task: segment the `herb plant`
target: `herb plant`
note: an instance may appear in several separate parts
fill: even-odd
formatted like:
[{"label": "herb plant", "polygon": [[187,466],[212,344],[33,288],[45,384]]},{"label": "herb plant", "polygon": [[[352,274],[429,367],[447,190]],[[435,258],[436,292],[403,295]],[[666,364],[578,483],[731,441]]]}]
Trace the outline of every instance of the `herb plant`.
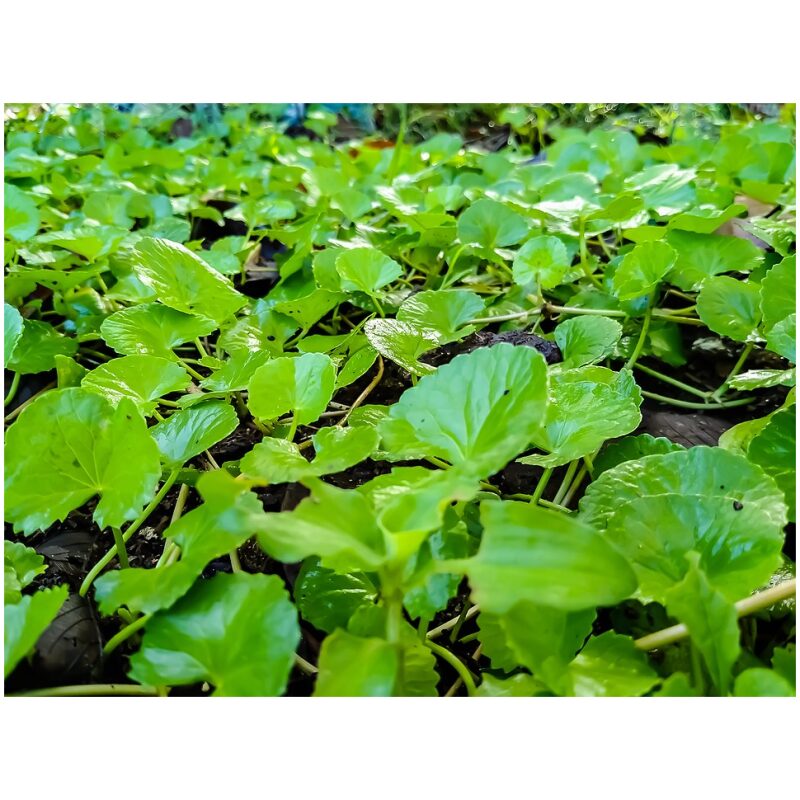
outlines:
[{"label": "herb plant", "polygon": [[[5,690],[25,694],[413,696],[719,696],[794,695],[795,351],[795,123],[793,106],[774,119],[755,118],[740,107],[667,107],[606,115],[590,108],[508,106],[462,110],[505,131],[505,142],[465,140],[453,110],[416,115],[399,108],[400,129],[341,141],[333,114],[317,115],[305,130],[289,130],[274,106],[229,106],[215,123],[187,125],[180,107],[10,106],[6,121],[4,366],[6,371],[5,510]],[[86,606],[101,656],[77,676],[52,667],[69,603]]]}]

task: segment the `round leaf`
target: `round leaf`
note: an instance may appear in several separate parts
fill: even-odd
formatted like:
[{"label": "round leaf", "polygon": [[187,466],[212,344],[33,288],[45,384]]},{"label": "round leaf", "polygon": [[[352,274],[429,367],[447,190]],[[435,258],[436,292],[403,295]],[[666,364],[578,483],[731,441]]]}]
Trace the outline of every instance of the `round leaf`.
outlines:
[{"label": "round leaf", "polygon": [[226,402],[209,401],[175,412],[168,418],[152,427],[150,431],[165,464],[171,468],[177,467],[206,450],[232,433],[238,425],[238,418],[234,409]]},{"label": "round leaf", "polygon": [[578,367],[599,362],[612,354],[622,334],[622,326],[617,321],[607,317],[590,315],[577,316],[560,323],[556,328],[554,333],[556,342],[563,355],[563,363],[565,367]]},{"label": "round leaf", "polygon": [[375,248],[367,247],[359,247],[345,250],[336,258],[335,267],[341,279],[341,288],[345,291],[360,291],[371,294],[386,285],[391,283],[402,275],[402,269],[399,264]]},{"label": "round leaf", "polygon": [[458,217],[457,229],[459,240],[464,244],[475,244],[487,250],[493,250],[498,247],[505,247],[518,243],[528,233],[529,225],[525,218],[507,206],[491,199],[478,199]]},{"label": "round leaf", "polygon": [[761,319],[761,313],[759,305],[760,293],[758,285],[725,276],[719,276],[706,279],[697,298],[697,312],[702,321],[714,332],[741,342],[747,341],[755,332]]},{"label": "round leaf", "polygon": [[561,283],[569,268],[571,261],[565,246],[561,240],[554,236],[542,235],[533,238],[524,243],[515,256],[513,263],[513,278],[515,283],[524,286],[533,283],[544,289],[554,288]]}]

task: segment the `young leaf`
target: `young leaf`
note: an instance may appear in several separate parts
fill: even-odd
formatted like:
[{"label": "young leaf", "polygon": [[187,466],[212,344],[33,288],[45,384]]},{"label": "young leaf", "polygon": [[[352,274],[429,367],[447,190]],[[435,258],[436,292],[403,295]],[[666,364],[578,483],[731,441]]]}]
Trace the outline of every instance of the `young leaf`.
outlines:
[{"label": "young leaf", "polygon": [[246,304],[247,298],[236,291],[229,281],[184,246],[166,239],[145,238],[138,242],[134,249],[135,258],[134,271],[138,278],[155,292],[159,300],[165,305],[178,311],[214,320],[218,326]]},{"label": "young leaf", "polygon": [[792,684],[774,670],[756,667],[745,670],[736,677],[733,694],[737,697],[795,697],[795,690]]},{"label": "young leaf", "polygon": [[482,697],[530,697],[539,695],[547,692],[547,687],[533,676],[524,673],[520,673],[505,679],[499,679],[489,674],[484,675],[477,691],[477,696]]},{"label": "young leaf", "polygon": [[640,434],[633,436],[627,436],[615,441],[608,442],[602,449],[594,462],[593,477],[597,478],[604,472],[622,463],[639,459],[645,456],[678,451],[686,449],[682,445],[675,443],[664,437],[654,437],[649,434]]},{"label": "young leaf", "polygon": [[281,580],[271,575],[239,573],[235,574],[218,574],[209,580],[196,583],[192,590],[167,611],[158,612],[147,624],[140,650],[131,657],[129,677],[141,683],[152,685],[182,685],[205,681],[215,686],[214,694],[220,696],[280,696],[285,689],[300,636],[296,611],[289,600]]},{"label": "young leaf", "polygon": [[740,599],[766,582],[779,563],[783,537],[782,530],[768,519],[756,503],[735,501],[725,497],[667,493],[646,496],[625,502],[625,497],[618,498],[616,511],[608,521],[607,537],[631,563],[639,580],[641,596],[663,602],[667,591],[685,577],[687,568],[686,555],[693,551],[700,555],[700,566],[713,586],[731,600]]},{"label": "young leaf", "polygon": [[606,440],[629,433],[639,425],[641,418],[639,410],[642,395],[629,369],[616,373],[603,367],[590,366],[567,370],[551,377],[551,398],[547,408],[543,429],[531,438],[539,448],[549,451],[549,455],[531,455],[519,459],[520,463],[554,467],[594,453]]},{"label": "young leaf", "polygon": [[742,342],[748,341],[755,333],[761,319],[761,313],[759,305],[760,290],[758,285],[742,281],[726,276],[719,276],[706,279],[697,298],[697,314],[708,328],[720,335]]},{"label": "young leaf", "polygon": [[4,542],[4,604],[17,603],[21,598],[21,590],[31,583],[35,577],[47,569],[42,556],[34,550],[18,542],[13,542],[7,539]]},{"label": "young leaf", "polygon": [[794,522],[796,515],[796,405],[781,409],[771,415],[765,427],[753,437],[747,450],[748,459],[762,467],[765,472],[773,478],[783,492],[789,511],[789,519]]},{"label": "young leaf", "polygon": [[79,255],[92,262],[115,251],[127,236],[128,230],[111,226],[86,225],[72,230],[56,230],[38,235],[34,241],[39,244],[47,244],[57,246]]},{"label": "young leaf", "polygon": [[378,589],[364,573],[339,574],[320,566],[318,558],[310,558],[304,562],[294,588],[295,601],[302,617],[320,630],[331,633],[338,628],[346,628],[349,620],[358,608],[374,604],[378,597]]},{"label": "young leaf", "polygon": [[532,283],[543,289],[551,289],[559,285],[563,280],[569,268],[571,260],[562,241],[555,236],[541,235],[528,240],[517,252],[513,262],[513,278],[515,283],[522,286],[526,286]]},{"label": "young leaf", "polygon": [[402,275],[402,269],[399,264],[375,248],[369,247],[358,247],[345,250],[336,258],[335,264],[336,270],[341,278],[341,288],[345,291],[360,291],[371,295],[384,286],[393,282]]},{"label": "young leaf", "polygon": [[182,391],[187,388],[191,380],[183,367],[167,359],[149,355],[131,355],[111,360],[86,374],[81,384],[86,389],[102,395],[113,405],[125,397],[130,398],[145,416],[152,415],[158,404],[158,399],[169,393]]},{"label": "young leaf", "polygon": [[525,218],[507,206],[491,199],[481,199],[472,203],[458,218],[457,227],[458,237],[462,244],[473,244],[491,252],[498,247],[505,247],[518,243],[528,232],[529,226]]},{"label": "young leaf", "polygon": [[667,611],[688,628],[692,642],[700,651],[714,685],[722,695],[728,694],[733,666],[740,653],[740,635],[735,607],[720,592],[716,591],[700,566],[698,553],[690,553],[688,571],[682,581],[666,592],[665,597]]},{"label": "young leaf", "polygon": [[385,639],[357,637],[343,630],[337,630],[323,641],[319,659],[319,671],[314,692],[316,697],[392,697],[398,667],[398,649]]},{"label": "young leaf", "polygon": [[374,571],[387,560],[387,550],[384,535],[378,527],[371,508],[366,498],[358,492],[339,489],[315,479],[306,479],[311,491],[311,497],[305,498],[293,512],[272,512],[265,515],[259,541],[263,549],[274,558],[289,563],[298,562],[310,556],[319,556],[321,566],[343,573],[358,571]]},{"label": "young leaf", "polygon": [[298,326],[293,319],[274,310],[275,301],[262,298],[253,303],[246,315],[223,327],[218,340],[219,346],[232,355],[242,351],[256,353],[264,350],[274,356],[280,355],[287,340],[298,330]]},{"label": "young leaf", "polygon": [[54,368],[56,355],[65,355],[70,356],[76,353],[79,343],[73,338],[67,337],[59,333],[48,323],[29,319],[24,322],[21,335],[17,340],[6,367],[21,374],[33,374],[48,371]]},{"label": "young leaf", "polygon": [[57,587],[43,590],[22,598],[18,603],[4,606],[4,677],[8,677],[17,665],[34,647],[39,637],[53,620],[66,599],[68,594],[68,586],[62,585]]},{"label": "young leaf", "polygon": [[434,368],[417,360],[425,353],[439,346],[442,342],[438,332],[394,319],[371,319],[366,324],[364,330],[371,345],[382,355],[414,375],[425,375],[434,372]]},{"label": "young leaf", "polygon": [[262,419],[273,419],[292,411],[294,424],[305,425],[316,421],[325,410],[333,395],[335,382],[335,368],[331,359],[322,353],[306,353],[297,357],[282,357],[269,361],[255,371],[248,385],[248,407],[255,416]]},{"label": "young leaf", "polygon": [[750,370],[733,377],[729,382],[730,387],[739,391],[748,391],[760,388],[770,388],[774,386],[794,386],[796,382],[796,368],[785,370],[776,370],[770,369]]},{"label": "young leaf", "polygon": [[168,418],[152,427],[150,432],[161,454],[161,458],[168,467],[174,468],[183,464],[190,459],[208,449],[232,433],[238,425],[238,418],[234,409],[226,402],[212,400],[175,412]]},{"label": "young leaf", "polygon": [[563,366],[567,368],[578,367],[599,362],[612,354],[622,334],[622,327],[616,320],[601,316],[586,315],[571,318],[559,324],[554,331],[555,340],[563,356]]},{"label": "young leaf", "polygon": [[231,392],[245,390],[250,380],[257,369],[265,364],[271,357],[270,352],[260,352],[238,351],[231,356],[223,365],[200,383],[201,387],[210,392]]},{"label": "young leaf", "polygon": [[41,222],[41,214],[33,199],[25,192],[15,185],[4,183],[4,233],[6,237],[18,242],[24,242],[35,236],[39,229]]},{"label": "young leaf", "polygon": [[517,603],[525,600],[564,611],[578,611],[601,605],[611,605],[631,595],[636,587],[636,579],[629,565],[597,532],[580,522],[563,514],[512,501],[486,501],[481,504],[481,520],[485,529],[478,555],[462,563],[472,585],[475,602],[487,612],[505,614]]},{"label": "young leaf", "polygon": [[23,319],[18,310],[7,303],[4,303],[4,367],[8,368],[10,362],[15,348],[22,334],[23,328]]},{"label": "young leaf", "polygon": [[655,241],[636,245],[623,259],[613,276],[612,283],[615,296],[622,301],[634,299],[649,294],[675,265],[677,256],[673,248],[665,242]]},{"label": "young leaf", "polygon": [[212,320],[184,313],[157,303],[146,303],[118,311],[106,318],[100,328],[101,335],[106,343],[117,352],[124,355],[148,354],[174,359],[173,348],[198,337],[210,334],[217,328],[217,324]]},{"label": "young leaf", "polygon": [[462,473],[482,478],[496,472],[528,445],[539,426],[545,409],[547,393],[547,373],[545,359],[533,348],[500,344],[459,356],[402,394],[400,401],[390,407],[389,416],[378,426],[384,446],[396,460],[436,456],[463,468]]},{"label": "young leaf", "polygon": [[474,329],[463,327],[472,319],[480,316],[484,309],[484,301],[477,295],[469,291],[451,290],[426,290],[412,295],[402,303],[397,313],[397,320],[420,329],[430,329],[437,332],[443,344],[462,338]]},{"label": "young leaf", "polygon": [[100,499],[92,515],[100,527],[112,526],[117,527],[136,516],[153,494],[161,472],[157,448],[148,433],[144,420],[130,400],[122,399],[115,409],[103,398],[84,389],[70,388],[48,392],[35,400],[9,429],[6,438],[6,473],[5,518],[26,535],[47,527],[99,493]]},{"label": "young leaf", "polygon": [[570,665],[558,693],[567,696],[590,697],[634,697],[643,695],[655,686],[660,680],[658,675],[649,665],[645,654],[637,650],[631,639],[609,631],[591,639]]}]

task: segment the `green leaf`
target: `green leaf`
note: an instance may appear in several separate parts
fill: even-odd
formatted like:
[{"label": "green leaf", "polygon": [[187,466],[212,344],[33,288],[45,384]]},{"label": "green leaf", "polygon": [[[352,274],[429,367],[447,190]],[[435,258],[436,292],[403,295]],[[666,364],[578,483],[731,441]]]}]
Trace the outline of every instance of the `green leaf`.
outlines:
[{"label": "green leaf", "polygon": [[272,512],[265,515],[259,541],[263,549],[274,558],[287,563],[299,562],[310,556],[319,556],[321,566],[343,573],[358,571],[374,571],[387,560],[387,549],[384,535],[379,528],[368,500],[358,492],[339,489],[315,479],[305,479],[311,490],[311,496],[303,500],[293,512]]},{"label": "green leaf", "polygon": [[790,683],[794,688],[796,685],[796,647],[793,643],[785,647],[774,648],[772,659],[772,665],[777,674],[778,674]]},{"label": "green leaf", "polygon": [[650,293],[675,265],[677,256],[675,251],[667,242],[653,241],[636,245],[622,260],[612,278],[612,285],[615,296],[621,300],[631,300]]},{"label": "green leaf", "polygon": [[314,694],[318,697],[392,697],[398,667],[398,653],[396,647],[383,639],[357,637],[343,630],[337,630],[323,641],[319,659],[319,667]]},{"label": "green leaf", "polygon": [[346,628],[349,620],[358,608],[374,604],[378,598],[378,589],[368,577],[362,573],[339,574],[320,566],[318,558],[310,558],[305,561],[297,578],[294,589],[295,602],[303,618],[320,630],[330,633],[339,628]]},{"label": "green leaf", "polygon": [[7,432],[5,449],[6,467],[5,519],[14,523],[15,530],[28,534],[45,529],[97,494],[101,497],[93,513],[94,519],[101,528],[108,526],[118,527],[123,523],[136,517],[145,503],[152,497],[161,474],[157,448],[148,433],[145,422],[131,401],[124,399],[114,408],[103,398],[79,387],[51,391],[42,395],[23,411]]},{"label": "green leaf", "polygon": [[98,225],[86,225],[72,230],[56,230],[36,236],[35,242],[39,244],[48,244],[57,246],[79,255],[92,262],[115,251],[128,235],[127,229]]},{"label": "green leaf", "polygon": [[302,297],[276,302],[273,307],[275,311],[291,319],[305,331],[310,328],[336,306],[346,299],[346,295],[341,292],[335,292],[324,289],[315,289],[310,293]]},{"label": "green leaf", "polygon": [[269,484],[294,482],[310,476],[319,476],[340,472],[362,461],[371,455],[378,443],[378,434],[372,427],[344,428],[335,426],[321,429],[312,438],[316,454],[312,462],[307,461],[296,444],[282,439],[266,438],[241,459],[241,472],[249,477]]},{"label": "green leaf", "polygon": [[633,436],[627,436],[617,441],[608,442],[602,449],[594,462],[593,478],[597,478],[604,472],[624,462],[636,460],[648,455],[659,454],[683,450],[683,446],[675,443],[663,437],[654,437],[649,434],[640,434]]},{"label": "green leaf", "polygon": [[683,580],[665,593],[666,607],[671,616],[675,617],[688,628],[692,643],[700,651],[714,685],[722,695],[727,694],[731,679],[733,666],[740,653],[739,639],[740,635],[735,607],[719,592],[714,589],[709,579],[700,567],[698,553],[691,553],[687,572]]},{"label": "green leaf", "polygon": [[775,671],[764,668],[751,668],[744,671],[737,676],[734,686],[734,695],[738,697],[795,697],[795,689],[787,680]]},{"label": "green leaf", "polygon": [[530,675],[520,673],[505,679],[500,679],[488,674],[484,675],[477,691],[477,696],[482,697],[531,697],[546,692],[546,687],[538,680]]},{"label": "green leaf", "polygon": [[36,235],[41,224],[41,215],[38,208],[29,195],[14,185],[4,183],[4,233],[6,237],[18,242],[24,242]]},{"label": "green leaf", "polygon": [[131,355],[111,360],[86,374],[81,384],[86,389],[102,395],[113,405],[124,397],[130,398],[145,416],[152,415],[158,404],[158,399],[172,392],[184,391],[192,381],[183,367],[169,360],[151,355]]},{"label": "green leaf", "polygon": [[725,272],[748,272],[756,268],[763,260],[763,252],[751,242],[738,237],[696,233],[672,229],[667,236],[667,241],[674,249],[677,255],[677,259],[668,279],[683,291],[697,291],[706,279]]},{"label": "green leaf", "polygon": [[777,325],[791,315],[796,313],[795,299],[796,283],[796,256],[792,255],[784,258],[769,270],[761,282],[761,308],[763,316],[763,330],[767,334]]},{"label": "green leaf", "polygon": [[64,336],[56,331],[51,325],[45,322],[30,319],[24,321],[21,335],[17,341],[7,365],[9,369],[22,374],[33,374],[48,371],[55,367],[55,356],[60,355],[71,356],[77,352],[78,344],[75,339]]},{"label": "green leaf", "polygon": [[34,550],[18,542],[13,542],[7,539],[4,542],[4,604],[17,603],[21,598],[21,590],[30,584],[36,576],[44,572],[47,568],[44,562],[44,558]]},{"label": "green leaf", "polygon": [[694,697],[699,696],[697,690],[692,686],[688,676],[682,672],[675,672],[668,677],[657,691],[652,694],[656,697]]},{"label": "green leaf", "polygon": [[569,666],[558,694],[567,696],[590,697],[634,697],[643,695],[659,683],[659,676],[649,665],[645,654],[636,648],[632,639],[610,631],[592,638]]},{"label": "green leaf", "polygon": [[181,244],[164,239],[147,238],[138,242],[134,249],[134,272],[143,283],[152,289],[163,304],[178,311],[214,320],[218,325],[244,306],[248,299],[236,291],[228,280]]},{"label": "green leaf", "polygon": [[208,449],[232,433],[237,427],[239,422],[235,411],[227,402],[208,401],[173,413],[170,417],[152,427],[150,431],[166,466],[174,468],[183,464],[190,459]]},{"label": "green leaf", "polygon": [[371,295],[382,287],[393,282],[402,275],[402,269],[399,264],[375,248],[369,247],[357,247],[352,249],[345,250],[336,258],[335,267],[341,279],[341,288],[345,291],[361,291]]},{"label": "green leaf", "polygon": [[774,386],[794,386],[796,382],[796,368],[785,370],[775,370],[771,369],[751,370],[740,374],[729,380],[729,386],[739,391],[747,391],[759,388],[770,388]]},{"label": "green leaf", "polygon": [[701,206],[679,214],[671,218],[669,224],[669,229],[677,229],[696,233],[707,234],[713,233],[727,221],[736,217],[747,211],[747,206],[736,202],[724,209],[720,209],[713,206]]},{"label": "green leaf", "polygon": [[697,299],[697,314],[708,328],[719,334],[741,342],[748,341],[755,333],[761,319],[761,311],[759,306],[760,290],[759,285],[724,276],[708,278],[703,284]]},{"label": "green leaf", "polygon": [[397,319],[419,329],[431,329],[437,333],[441,342],[444,343],[458,339],[470,333],[474,329],[463,327],[472,319],[480,316],[484,309],[484,301],[477,295],[469,291],[455,290],[425,290],[412,295],[402,303],[397,313]]},{"label": "green leaf", "polygon": [[472,585],[475,602],[486,612],[504,614],[517,603],[525,600],[564,611],[577,611],[601,605],[611,605],[631,595],[636,587],[636,579],[630,567],[597,532],[580,522],[563,514],[516,502],[506,501],[486,501],[481,504],[481,520],[485,529],[478,555],[462,563]]},{"label": "green leaf", "polygon": [[772,327],[767,334],[767,348],[789,360],[792,364],[796,362],[796,314],[791,314]]},{"label": "green leaf", "polygon": [[640,193],[647,207],[661,216],[668,216],[681,212],[695,203],[696,191],[692,183],[697,175],[694,169],[681,169],[675,164],[657,164],[647,168],[640,172],[625,179],[624,184],[625,188]]},{"label": "green leaf", "polygon": [[218,369],[200,383],[201,387],[212,392],[231,392],[245,390],[252,376],[258,368],[264,365],[272,356],[267,352],[251,352],[243,350],[235,353]]},{"label": "green leaf", "polygon": [[542,449],[548,451],[550,455],[532,455],[518,459],[522,463],[554,467],[594,453],[606,440],[629,433],[637,427],[642,419],[639,411],[641,393],[629,369],[616,373],[604,367],[588,366],[557,373],[551,376],[551,394],[542,431],[532,437],[532,442]]},{"label": "green leaf", "polygon": [[526,286],[532,283],[541,289],[551,289],[561,284],[571,264],[571,259],[563,242],[555,236],[541,235],[528,240],[516,253],[513,263],[513,279],[516,284]]},{"label": "green leaf", "polygon": [[99,577],[94,584],[96,600],[102,613],[110,614],[123,605],[132,611],[151,613],[169,607],[188,591],[210,561],[234,551],[257,533],[263,520],[263,509],[257,497],[241,482],[237,481],[223,470],[203,474],[196,484],[204,501],[201,506],[186,513],[164,531],[164,536],[180,547],[180,560],[154,569],[132,568],[110,571]]},{"label": "green leaf", "polygon": [[336,383],[336,390],[350,385],[364,375],[372,366],[379,356],[377,352],[371,345],[366,344],[353,352],[341,368],[337,376]]},{"label": "green leaf", "polygon": [[434,372],[434,368],[417,360],[421,355],[439,346],[443,342],[437,332],[426,328],[422,328],[394,319],[371,319],[366,324],[364,330],[371,345],[382,355],[414,375],[425,375]]},{"label": "green leaf", "polygon": [[25,596],[17,603],[10,605],[6,604],[4,608],[4,677],[8,677],[17,665],[34,647],[40,636],[57,615],[68,594],[68,587],[64,585],[53,588],[41,590],[33,595]]},{"label": "green leaf", "polygon": [[733,503],[739,503],[761,516],[765,526],[773,530],[781,530],[786,522],[786,512],[781,493],[770,478],[757,466],[752,464],[743,457],[718,448],[698,446],[682,451],[644,457],[636,461],[627,461],[605,472],[590,485],[580,503],[580,515],[587,523],[599,528],[605,528],[608,521],[623,504],[637,498],[663,495],[668,498],[679,496],[719,499],[722,505],[733,507]]},{"label": "green leaf", "polygon": [[271,575],[239,573],[235,574],[218,574],[209,580],[197,582],[192,590],[167,611],[158,612],[147,624],[140,650],[131,657],[129,677],[143,684],[176,686],[206,681],[215,686],[214,694],[220,696],[280,696],[285,689],[294,659],[294,652],[300,640],[296,611],[290,602],[281,580]]},{"label": "green leaf", "polygon": [[17,309],[7,303],[4,303],[4,367],[8,368],[17,343],[22,335],[24,322],[22,317]]},{"label": "green leaf", "polygon": [[766,426],[754,436],[747,450],[748,459],[762,467],[765,472],[772,477],[783,492],[789,511],[789,519],[794,522],[796,515],[796,405],[781,409],[772,414]]},{"label": "green leaf", "polygon": [[390,407],[389,414],[379,426],[385,449],[397,460],[436,456],[462,468],[462,474],[483,478],[496,472],[528,445],[538,429],[545,410],[547,391],[546,363],[541,354],[531,348],[500,344],[457,357],[403,393],[399,401]]},{"label": "green leaf", "polygon": [[[617,501],[618,509],[608,522],[607,537],[630,562],[638,576],[641,596],[662,602],[670,588],[683,579],[687,571],[686,555],[693,550],[700,555],[700,565],[713,586],[731,600],[737,600],[765,583],[779,563],[784,534],[764,514],[756,503],[731,501],[728,497],[665,493],[661,495],[641,497],[627,502],[623,495]],[[644,459],[639,464],[642,471],[649,470]]]},{"label": "green leaf", "polygon": [[253,303],[247,315],[222,328],[218,341],[219,346],[231,354],[243,351],[250,352],[266,351],[274,356],[279,355],[283,352],[283,346],[290,336],[298,330],[298,325],[289,317],[276,311],[274,301],[262,298]]},{"label": "green leaf", "polygon": [[457,229],[458,237],[462,244],[473,244],[491,252],[498,247],[505,247],[518,243],[528,233],[529,225],[525,218],[507,206],[491,199],[478,199],[458,216]]},{"label": "green leaf", "polygon": [[622,327],[617,321],[607,317],[590,315],[577,316],[560,323],[554,331],[555,340],[563,355],[563,365],[568,368],[594,364],[610,356],[613,352],[622,334]]},{"label": "green leaf", "polygon": [[101,335],[106,343],[117,352],[124,355],[153,355],[175,359],[172,349],[196,338],[210,334],[217,328],[217,324],[212,320],[186,314],[158,303],[146,303],[115,312],[105,319],[100,328]]}]

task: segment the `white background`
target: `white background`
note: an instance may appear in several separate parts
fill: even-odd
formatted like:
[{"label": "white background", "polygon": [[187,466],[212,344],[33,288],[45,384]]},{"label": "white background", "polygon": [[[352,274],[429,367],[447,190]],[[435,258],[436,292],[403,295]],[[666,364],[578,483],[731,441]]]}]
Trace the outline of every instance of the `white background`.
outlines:
[{"label": "white background", "polygon": [[[797,2],[644,2],[483,2],[388,2],[180,0],[22,2],[4,2],[0,20],[0,98],[5,102],[291,102],[797,102]],[[386,700],[4,699],[0,707],[2,738],[0,785],[11,798],[115,798],[334,798],[392,800],[542,797],[547,800],[580,798],[758,800],[791,795],[797,757],[797,701],[780,699],[611,699]]]}]

